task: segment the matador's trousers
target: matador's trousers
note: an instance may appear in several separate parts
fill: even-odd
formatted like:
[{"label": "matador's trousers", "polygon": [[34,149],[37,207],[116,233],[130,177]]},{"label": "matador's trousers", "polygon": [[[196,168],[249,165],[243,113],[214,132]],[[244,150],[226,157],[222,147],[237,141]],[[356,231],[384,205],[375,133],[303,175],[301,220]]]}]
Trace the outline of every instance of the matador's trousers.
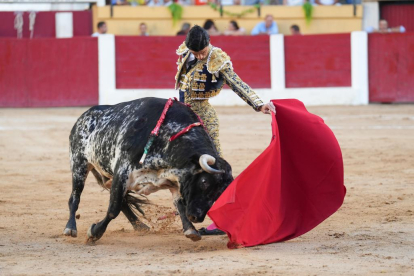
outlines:
[{"label": "matador's trousers", "polygon": [[208,100],[193,100],[187,103],[191,105],[191,109],[200,116],[203,121],[206,128],[209,134],[212,139],[219,154],[222,158],[222,153],[219,138],[219,120],[216,113],[215,109],[209,104]]}]

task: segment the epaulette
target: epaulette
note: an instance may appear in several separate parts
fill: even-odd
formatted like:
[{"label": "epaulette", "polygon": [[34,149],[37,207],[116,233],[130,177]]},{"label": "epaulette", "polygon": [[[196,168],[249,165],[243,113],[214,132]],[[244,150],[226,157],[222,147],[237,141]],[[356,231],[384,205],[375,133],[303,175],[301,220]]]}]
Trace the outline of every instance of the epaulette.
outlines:
[{"label": "epaulette", "polygon": [[231,64],[230,57],[221,49],[216,47],[212,47],[214,48],[210,51],[207,61],[207,69],[209,73],[214,74],[220,71],[225,65],[229,63],[231,68],[232,66],[232,62]]},{"label": "epaulette", "polygon": [[178,48],[176,51],[177,56],[178,55],[182,55],[188,52],[189,50],[186,45],[184,41]]}]

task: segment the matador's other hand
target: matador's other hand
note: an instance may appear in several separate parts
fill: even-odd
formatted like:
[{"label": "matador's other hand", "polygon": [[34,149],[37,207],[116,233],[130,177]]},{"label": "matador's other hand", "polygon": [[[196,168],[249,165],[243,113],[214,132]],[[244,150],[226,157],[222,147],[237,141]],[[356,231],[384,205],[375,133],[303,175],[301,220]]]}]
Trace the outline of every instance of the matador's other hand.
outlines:
[{"label": "matador's other hand", "polygon": [[260,111],[265,114],[271,114],[271,112],[275,113],[276,115],[276,109],[273,103],[271,102],[270,102],[266,104],[261,107]]}]

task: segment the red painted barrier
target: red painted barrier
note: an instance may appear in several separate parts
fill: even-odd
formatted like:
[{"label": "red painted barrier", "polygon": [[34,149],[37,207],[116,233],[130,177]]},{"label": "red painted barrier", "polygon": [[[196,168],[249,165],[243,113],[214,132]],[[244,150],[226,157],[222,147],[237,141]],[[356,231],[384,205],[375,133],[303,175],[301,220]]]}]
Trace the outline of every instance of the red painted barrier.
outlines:
[{"label": "red painted barrier", "polygon": [[347,87],[351,86],[351,51],[350,34],[330,34],[328,35],[287,36],[284,38],[285,60],[285,78],[287,88],[312,87]]},{"label": "red painted barrier", "polygon": [[97,38],[74,38],[72,39],[0,39],[0,107],[43,107],[76,106],[85,106],[98,104],[98,63]]},{"label": "red painted barrier", "polygon": [[[175,82],[174,78],[176,73],[177,68],[176,64],[178,57],[175,52],[178,47],[183,41],[185,37],[158,37],[116,36],[116,88],[128,89],[132,88],[139,89],[169,88],[173,90]],[[213,45],[221,48],[230,55],[236,72],[244,81],[254,88],[270,88],[270,62],[269,37],[221,37],[211,37],[211,42]]]},{"label": "red painted barrier", "polygon": [[368,50],[369,85],[369,98],[370,102],[414,102],[414,33],[407,33],[405,34],[370,34],[368,37]]},{"label": "red painted barrier", "polygon": [[[47,12],[36,12],[36,16],[34,28],[33,38],[51,38],[56,36],[55,25],[55,17],[56,11],[51,11]],[[90,36],[92,33],[92,13],[89,9],[85,11],[72,11],[73,15],[73,36]],[[17,38],[17,32],[14,28],[14,24],[15,16],[14,12],[0,12],[0,37],[10,37]],[[23,38],[30,38],[29,21],[29,12],[23,12]]]},{"label": "red painted barrier", "polygon": [[269,36],[242,36],[230,37],[216,36],[211,38],[211,43],[215,46],[219,47],[229,54],[231,58],[235,72],[239,75],[241,79],[253,88],[271,88],[270,56]]}]

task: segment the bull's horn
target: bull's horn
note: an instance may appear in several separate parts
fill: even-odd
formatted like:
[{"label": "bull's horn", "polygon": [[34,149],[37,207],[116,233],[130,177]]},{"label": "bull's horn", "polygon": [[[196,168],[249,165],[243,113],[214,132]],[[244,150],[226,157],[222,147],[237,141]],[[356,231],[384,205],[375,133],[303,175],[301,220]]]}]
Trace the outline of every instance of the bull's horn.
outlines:
[{"label": "bull's horn", "polygon": [[211,174],[221,174],[225,172],[222,170],[217,170],[209,166],[215,164],[216,160],[213,156],[206,154],[200,156],[199,163],[202,169],[207,172]]}]

